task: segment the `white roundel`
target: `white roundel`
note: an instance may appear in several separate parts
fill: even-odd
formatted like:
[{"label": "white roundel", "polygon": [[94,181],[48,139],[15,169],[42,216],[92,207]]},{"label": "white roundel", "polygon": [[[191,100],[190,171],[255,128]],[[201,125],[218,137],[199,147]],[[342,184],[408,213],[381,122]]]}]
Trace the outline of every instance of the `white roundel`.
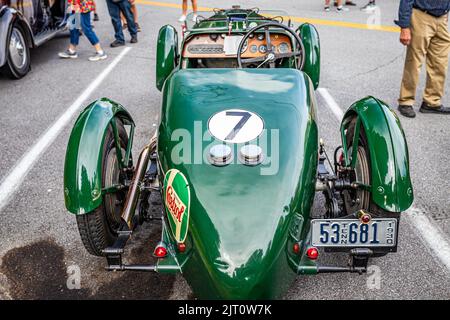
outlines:
[{"label": "white roundel", "polygon": [[264,128],[264,123],[260,116],[250,111],[239,109],[228,109],[215,114],[209,119],[208,128],[211,134],[217,139],[230,143],[244,143],[252,140],[258,137],[262,132]]}]

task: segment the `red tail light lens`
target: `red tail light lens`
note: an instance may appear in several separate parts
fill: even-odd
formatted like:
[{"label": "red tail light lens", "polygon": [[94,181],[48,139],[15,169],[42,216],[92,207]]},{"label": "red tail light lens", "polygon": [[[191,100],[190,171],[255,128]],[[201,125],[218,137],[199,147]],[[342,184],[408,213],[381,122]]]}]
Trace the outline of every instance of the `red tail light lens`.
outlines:
[{"label": "red tail light lens", "polygon": [[296,242],[293,246],[293,251],[295,254],[299,254],[300,252],[300,245],[297,243]]},{"label": "red tail light lens", "polygon": [[318,258],[319,254],[318,249],[314,247],[310,247],[310,249],[309,247],[306,253],[308,258],[312,260],[316,260]]},{"label": "red tail light lens", "polygon": [[156,247],[153,254],[154,254],[155,257],[160,258],[164,258],[167,254],[167,250],[166,245],[162,242],[160,242]]},{"label": "red tail light lens", "polygon": [[182,253],[184,253],[186,249],[186,245],[183,243],[178,243],[178,251]]}]

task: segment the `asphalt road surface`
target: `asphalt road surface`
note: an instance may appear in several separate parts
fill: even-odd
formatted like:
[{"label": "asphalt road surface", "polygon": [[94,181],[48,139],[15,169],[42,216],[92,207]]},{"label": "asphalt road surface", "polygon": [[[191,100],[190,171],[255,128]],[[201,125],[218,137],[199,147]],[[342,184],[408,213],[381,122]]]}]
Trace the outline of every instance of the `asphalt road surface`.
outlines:
[{"label": "asphalt road surface", "polygon": [[[108,47],[114,36],[104,1],[98,1],[100,21],[94,25],[109,58],[96,64],[86,59],[93,50],[82,37],[78,60],[65,61],[57,58],[57,52],[65,49],[69,39],[63,35],[32,51],[32,71],[22,80],[12,81],[0,75],[0,185],[4,188],[6,179],[19,170],[33,164],[25,176],[0,204],[0,298],[51,299],[69,298],[82,299],[173,299],[194,298],[183,277],[145,273],[108,273],[104,271],[105,260],[88,255],[81,244],[74,217],[65,211],[63,197],[63,168],[66,144],[81,101],[83,106],[100,97],[109,97],[123,104],[131,113],[137,124],[134,153],[147,143],[158,121],[160,94],[155,87],[156,34],[163,24],[172,24],[178,28],[179,1],[171,0],[150,1],[138,0],[139,20],[142,27],[138,44],[126,44],[130,49]],[[398,253],[371,260],[371,272],[365,275],[337,274],[298,277],[286,295],[287,299],[450,299],[450,253],[449,249],[450,211],[449,183],[450,169],[450,117],[418,114],[416,119],[401,118],[409,144],[411,169],[415,195],[414,208],[403,214]],[[305,18],[315,22],[321,36],[322,52],[322,78],[318,94],[320,134],[330,153],[338,144],[339,115],[353,102],[367,95],[373,95],[395,107],[406,49],[399,42],[394,26],[398,0],[380,0],[380,10],[367,14],[353,7],[346,13],[324,13],[322,0],[235,1],[237,5],[267,9],[282,9],[288,11],[296,25]],[[147,225],[134,235],[128,253],[128,261],[148,262],[160,228],[155,225]],[[81,289],[68,290],[66,273],[75,267],[81,271]],[[199,5],[208,8],[230,6],[230,1],[199,0]],[[345,256],[325,255],[320,259],[344,261]],[[323,200],[318,196],[315,206],[318,211],[323,210]],[[367,24],[381,23],[377,30],[367,29]],[[442,102],[450,106],[449,94]],[[423,73],[420,88],[424,87]],[[361,7],[366,1],[358,0]]]}]

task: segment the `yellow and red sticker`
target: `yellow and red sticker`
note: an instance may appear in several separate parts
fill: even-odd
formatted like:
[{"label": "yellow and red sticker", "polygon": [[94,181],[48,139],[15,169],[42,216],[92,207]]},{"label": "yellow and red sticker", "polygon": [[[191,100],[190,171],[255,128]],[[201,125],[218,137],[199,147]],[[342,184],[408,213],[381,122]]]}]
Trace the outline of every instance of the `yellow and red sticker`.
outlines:
[{"label": "yellow and red sticker", "polygon": [[186,178],[178,169],[171,169],[166,172],[164,182],[164,200],[165,208],[170,228],[175,239],[179,243],[184,242],[187,236],[189,220],[190,198],[190,189]]}]

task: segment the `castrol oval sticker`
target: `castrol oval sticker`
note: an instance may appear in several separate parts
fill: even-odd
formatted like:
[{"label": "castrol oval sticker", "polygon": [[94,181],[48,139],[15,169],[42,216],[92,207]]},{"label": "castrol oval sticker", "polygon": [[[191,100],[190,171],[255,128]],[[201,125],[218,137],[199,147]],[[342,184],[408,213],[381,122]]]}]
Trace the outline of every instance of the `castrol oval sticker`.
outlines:
[{"label": "castrol oval sticker", "polygon": [[190,189],[185,176],[177,169],[171,169],[166,172],[164,182],[164,198],[165,208],[171,230],[173,235],[177,242],[184,242],[187,236],[189,219],[190,199]]}]

